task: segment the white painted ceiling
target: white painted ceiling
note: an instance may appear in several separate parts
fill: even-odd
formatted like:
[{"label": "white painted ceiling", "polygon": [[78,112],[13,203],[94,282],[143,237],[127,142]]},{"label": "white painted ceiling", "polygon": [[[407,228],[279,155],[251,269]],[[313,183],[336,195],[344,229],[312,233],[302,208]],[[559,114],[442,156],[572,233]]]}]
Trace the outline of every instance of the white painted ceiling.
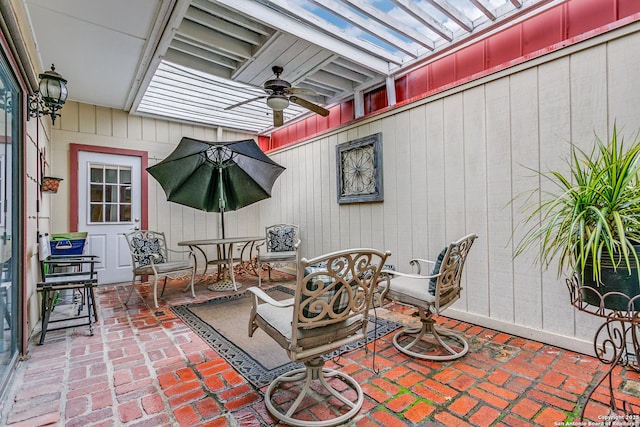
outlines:
[{"label": "white painted ceiling", "polygon": [[[266,80],[275,78],[271,68],[275,65],[285,68],[281,78],[296,87],[312,89],[317,95],[301,95],[309,101],[327,107],[379,86],[438,55],[564,0],[172,0],[25,0],[44,72],[55,62],[56,70],[68,80],[69,100],[120,109],[136,114],[263,133],[273,130],[272,112],[263,99],[247,102],[251,98],[267,96],[262,86]],[[284,110],[285,123],[312,113],[294,103]],[[224,109],[241,102],[247,103],[231,109]]]}]

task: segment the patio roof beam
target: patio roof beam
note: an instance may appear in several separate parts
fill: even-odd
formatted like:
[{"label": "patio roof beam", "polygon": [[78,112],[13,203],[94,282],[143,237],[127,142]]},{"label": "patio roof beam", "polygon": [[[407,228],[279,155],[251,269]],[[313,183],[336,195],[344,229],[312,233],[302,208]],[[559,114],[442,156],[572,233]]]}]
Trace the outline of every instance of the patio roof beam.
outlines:
[{"label": "patio roof beam", "polygon": [[[286,13],[293,16],[309,25],[316,31],[322,33],[331,38],[342,40],[350,45],[365,51],[369,54],[397,65],[401,65],[403,61],[400,57],[387,50],[372,44],[367,44],[362,40],[346,35],[342,29],[294,4],[285,0],[268,0],[268,3],[278,7]],[[308,41],[322,45],[322,43],[317,43],[318,33],[314,33],[313,37],[307,39]],[[286,26],[276,25],[280,28],[287,28]]]},{"label": "patio roof beam", "polygon": [[435,44],[433,40],[429,39],[426,35],[421,33],[390,15],[368,4],[368,2],[360,0],[340,0],[350,5],[361,13],[367,16],[381,25],[393,31],[397,32],[407,38],[429,50],[433,51],[435,48]]},{"label": "patio roof beam", "polygon": [[294,19],[284,16],[274,9],[254,1],[244,0],[217,0],[217,3],[222,4],[231,9],[248,16],[257,17],[263,22],[267,22],[274,27],[285,28],[288,33],[302,39],[321,46],[339,55],[357,62],[370,69],[376,72],[384,75],[388,75],[390,71],[390,65],[387,60],[371,54],[340,39],[323,34],[308,28],[308,26]]},{"label": "patio roof beam", "polygon": [[182,40],[178,37],[171,43],[170,48],[189,55],[197,57],[220,66],[225,67],[231,70],[235,70],[238,65],[238,61],[211,51],[207,49]]},{"label": "patio roof beam", "polygon": [[441,24],[415,2],[411,0],[390,0],[407,13],[444,39],[451,42],[453,39],[453,32],[445,27]]},{"label": "patio roof beam", "polygon": [[228,8],[218,4],[220,2],[216,2],[208,0],[192,0],[192,6],[204,11],[212,15],[224,16],[225,20],[237,25],[248,29],[256,33],[269,37],[274,33],[274,30],[268,26],[260,23],[236,12],[232,8]]},{"label": "patio roof beam", "polygon": [[204,26],[187,20],[183,20],[178,29],[178,33],[184,37],[206,45],[215,46],[220,52],[229,53],[245,59],[251,58],[253,53],[253,47],[251,44],[237,40],[220,32],[214,31],[210,28]]},{"label": "patio roof beam", "polygon": [[372,22],[355,13],[341,3],[335,0],[309,0],[313,3],[323,8],[329,12],[338,15],[347,22],[389,45],[394,47],[403,52],[407,55],[413,58],[417,58],[417,51],[416,47],[404,41],[390,32],[386,31],[380,31],[380,28]]},{"label": "patio roof beam", "polygon": [[469,0],[481,11],[482,11],[485,16],[492,21],[496,21],[497,17],[496,9],[486,0]]},{"label": "patio roof beam", "polygon": [[458,9],[446,0],[428,0],[433,6],[451,19],[467,32],[471,32],[473,29],[473,22]]},{"label": "patio roof beam", "polygon": [[185,19],[226,35],[255,46],[262,44],[266,37],[212,15],[199,9],[189,8],[185,16]]}]

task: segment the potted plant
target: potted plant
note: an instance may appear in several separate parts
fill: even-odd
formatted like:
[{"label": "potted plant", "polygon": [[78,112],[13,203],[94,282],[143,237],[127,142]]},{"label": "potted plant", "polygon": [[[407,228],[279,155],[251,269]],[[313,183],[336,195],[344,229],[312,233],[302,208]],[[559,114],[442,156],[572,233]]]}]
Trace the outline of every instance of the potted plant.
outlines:
[{"label": "potted plant", "polygon": [[[559,276],[565,271],[577,274],[583,287],[581,293],[583,301],[596,306],[600,305],[600,295],[610,292],[621,292],[631,297],[640,293],[640,273],[638,269],[640,248],[640,189],[638,177],[640,170],[640,140],[636,137],[631,144],[626,145],[614,126],[611,139],[606,143],[596,137],[596,143],[591,151],[584,151],[572,144],[570,159],[567,172],[556,171],[536,172],[543,180],[553,184],[550,192],[537,189],[526,194],[539,193],[541,200],[535,203],[526,202],[523,207],[527,215],[524,223],[528,228],[516,249],[515,256],[535,247],[539,252],[538,260],[545,269],[557,259]],[[624,296],[610,295],[605,298],[605,308],[617,310],[627,310],[628,298]],[[597,292],[587,290],[593,287]]]}]

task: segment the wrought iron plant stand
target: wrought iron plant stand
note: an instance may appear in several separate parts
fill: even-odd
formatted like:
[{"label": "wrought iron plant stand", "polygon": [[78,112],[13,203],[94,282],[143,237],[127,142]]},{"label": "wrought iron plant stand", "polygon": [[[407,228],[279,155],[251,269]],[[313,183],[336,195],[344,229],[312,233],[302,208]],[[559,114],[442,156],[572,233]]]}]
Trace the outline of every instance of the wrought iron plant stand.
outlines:
[{"label": "wrought iron plant stand", "polygon": [[[601,294],[594,288],[582,286],[579,278],[575,275],[565,281],[569,289],[572,305],[579,310],[603,318],[604,322],[596,331],[593,342],[596,355],[602,363],[610,365],[608,370],[589,392],[584,399],[582,408],[580,412],[580,420],[584,421],[585,412],[594,392],[606,381],[608,382],[608,393],[610,413],[598,420],[599,425],[609,425],[640,426],[640,407],[616,395],[614,387],[614,368],[619,365],[640,373],[640,312],[635,309],[636,304],[640,308],[640,297],[631,298],[618,292],[612,292]],[[627,310],[611,310],[604,307],[604,300],[612,297],[628,299]],[[598,298],[601,303],[597,306],[584,302],[582,298],[584,292],[593,292]]]}]

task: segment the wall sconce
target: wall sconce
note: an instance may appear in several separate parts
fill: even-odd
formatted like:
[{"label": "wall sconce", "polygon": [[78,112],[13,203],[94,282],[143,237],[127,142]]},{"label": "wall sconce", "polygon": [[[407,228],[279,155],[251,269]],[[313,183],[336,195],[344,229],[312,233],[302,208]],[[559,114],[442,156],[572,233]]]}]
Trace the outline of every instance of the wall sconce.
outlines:
[{"label": "wall sconce", "polygon": [[29,117],[37,118],[43,115],[51,115],[52,123],[55,124],[55,119],[61,115],[56,111],[61,109],[67,98],[68,93],[66,85],[67,81],[59,73],[55,72],[55,67],[52,63],[51,70],[38,75],[40,79],[39,86],[39,90],[29,96],[29,103],[28,107],[29,113]]}]

